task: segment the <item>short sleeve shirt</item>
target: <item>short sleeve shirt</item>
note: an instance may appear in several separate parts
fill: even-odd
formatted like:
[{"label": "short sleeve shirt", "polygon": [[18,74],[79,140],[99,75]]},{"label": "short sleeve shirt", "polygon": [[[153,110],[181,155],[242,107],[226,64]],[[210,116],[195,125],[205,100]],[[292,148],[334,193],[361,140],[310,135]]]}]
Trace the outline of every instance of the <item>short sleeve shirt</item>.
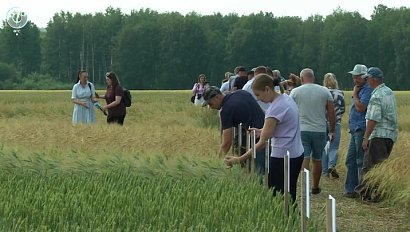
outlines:
[{"label": "short sleeve shirt", "polygon": [[366,115],[366,120],[372,120],[377,122],[375,127],[372,133],[369,138],[370,139],[377,137],[378,138],[390,138],[394,143],[397,139],[398,133],[397,110],[396,99],[394,94],[392,90],[384,84],[381,84],[373,90],[368,107]]},{"label": "short sleeve shirt", "polygon": [[335,109],[336,124],[340,124],[344,113],[345,113],[345,100],[344,93],[342,90],[336,89],[329,89],[332,95],[333,99],[334,111]]},{"label": "short sleeve shirt", "polygon": [[296,104],[291,97],[285,94],[281,94],[271,104],[266,113],[265,118],[274,118],[277,120],[277,124],[271,138],[271,144],[272,150],[271,155],[272,157],[283,158],[289,151],[289,157],[294,158],[298,157],[303,154],[304,149],[301,140],[301,136],[299,118],[299,113],[298,108]]},{"label": "short sleeve shirt", "polygon": [[[118,96],[124,97],[124,93],[122,87],[119,85],[118,84],[115,88],[111,88],[111,86],[107,87],[107,91],[105,96],[107,105],[115,101],[115,97]],[[121,101],[117,106],[110,108],[108,110],[110,116],[122,116],[126,115],[126,108],[125,104]]]},{"label": "short sleeve shirt", "polygon": [[[354,105],[354,101],[352,96],[352,98],[351,107],[349,117],[349,133],[353,133],[360,130],[365,132],[366,128],[366,121],[365,117],[366,115],[366,111],[362,112],[357,111]],[[358,94],[359,101],[367,106],[368,106],[370,99],[372,91],[372,88],[366,83],[365,83],[360,90]]]},{"label": "short sleeve shirt", "polygon": [[326,105],[328,101],[333,102],[333,98],[329,90],[326,88],[316,84],[310,83],[308,84],[304,84],[296,88],[291,91],[290,95],[295,101],[299,111],[300,117],[301,127],[301,131],[318,132],[326,132],[327,127],[326,122]]},{"label": "short sleeve shirt", "polygon": [[83,86],[78,82],[73,86],[71,99],[77,99],[81,101],[86,101],[92,97],[95,97],[95,91],[94,86],[91,82],[87,82],[87,85]]},{"label": "short sleeve shirt", "polygon": [[262,128],[264,123],[264,113],[250,93],[243,90],[238,90],[224,96],[223,100],[220,114],[221,118],[222,129],[228,129],[232,127],[237,127],[241,122],[244,128],[253,127],[258,128]]}]

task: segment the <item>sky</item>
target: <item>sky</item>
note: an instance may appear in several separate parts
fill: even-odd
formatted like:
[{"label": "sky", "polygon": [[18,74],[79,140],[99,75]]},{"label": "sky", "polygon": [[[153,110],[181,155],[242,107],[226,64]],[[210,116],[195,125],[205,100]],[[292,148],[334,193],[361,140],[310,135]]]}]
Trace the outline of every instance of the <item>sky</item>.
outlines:
[{"label": "sky", "polygon": [[62,11],[74,13],[78,12],[82,14],[101,12],[105,12],[105,9],[110,6],[121,9],[124,14],[128,14],[133,10],[137,10],[149,8],[161,13],[168,12],[179,12],[183,15],[194,11],[202,15],[211,15],[218,12],[224,15],[231,13],[236,13],[239,15],[247,15],[251,13],[268,12],[272,12],[275,17],[286,16],[298,16],[304,19],[312,15],[318,14],[326,17],[339,7],[344,10],[351,12],[356,11],[369,20],[375,6],[382,4],[388,7],[393,8],[405,7],[410,8],[410,0],[288,0],[284,1],[274,0],[0,0],[0,12],[2,20],[6,20],[9,9],[16,7],[27,14],[29,20],[33,22],[40,28],[45,28],[54,14]]}]

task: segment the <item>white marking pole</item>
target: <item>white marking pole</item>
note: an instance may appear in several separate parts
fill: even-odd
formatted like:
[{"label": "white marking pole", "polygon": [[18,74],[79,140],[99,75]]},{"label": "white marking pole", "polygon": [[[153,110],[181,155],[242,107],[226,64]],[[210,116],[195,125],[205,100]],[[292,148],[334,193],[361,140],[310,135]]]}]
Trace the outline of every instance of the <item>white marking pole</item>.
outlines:
[{"label": "white marking pole", "polygon": [[[250,140],[251,136],[249,131],[246,131],[246,151],[249,151],[251,148],[251,144]],[[249,174],[251,171],[251,166],[252,164],[251,159],[248,159],[247,162],[248,169],[247,170]]]},{"label": "white marking pole", "polygon": [[269,166],[270,150],[270,139],[267,139],[266,143],[265,144],[265,188],[268,189],[269,189]]},{"label": "white marking pole", "polygon": [[290,175],[290,171],[289,167],[290,167],[289,161],[290,163],[289,156],[289,151],[287,151],[287,153],[284,157],[284,197],[284,211],[285,217],[288,217],[289,215],[290,189],[289,182]]},{"label": "white marking pole", "polygon": [[252,132],[252,144],[253,154],[253,158],[256,159],[256,145],[255,147],[256,141],[256,132],[254,129]]},{"label": "white marking pole", "polygon": [[242,124],[241,122],[238,126],[238,156],[241,156],[242,155],[241,151],[242,143],[243,142],[242,139]]},{"label": "white marking pole", "polygon": [[309,193],[310,195],[309,186],[309,170],[305,169],[304,169],[302,173],[301,190],[301,230],[302,232],[306,232],[307,230],[307,225],[308,219],[310,216],[310,210],[309,212],[310,204],[310,200]]},{"label": "white marking pole", "polygon": [[336,200],[330,194],[327,200],[327,208],[326,206],[327,214],[326,216],[327,220],[327,224],[326,231],[329,232],[336,232]]},{"label": "white marking pole", "polygon": [[310,180],[309,175],[310,177],[310,171],[306,169],[304,169],[305,175],[305,180],[306,184],[305,188],[306,194],[306,217],[309,218],[310,218]]},{"label": "white marking pole", "polygon": [[252,167],[254,171],[255,174],[256,172],[256,145],[255,147],[256,141],[256,132],[254,129],[251,133],[251,140],[252,156]]}]

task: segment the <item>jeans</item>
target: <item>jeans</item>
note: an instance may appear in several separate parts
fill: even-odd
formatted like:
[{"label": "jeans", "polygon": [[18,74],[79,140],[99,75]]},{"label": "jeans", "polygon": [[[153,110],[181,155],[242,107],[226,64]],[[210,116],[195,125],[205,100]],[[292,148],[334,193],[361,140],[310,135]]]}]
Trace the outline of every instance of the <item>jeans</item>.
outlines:
[{"label": "jeans", "polygon": [[354,192],[354,188],[360,183],[362,176],[363,156],[364,152],[362,148],[362,144],[364,133],[366,131],[360,130],[353,133],[351,133],[351,137],[346,158],[346,162],[345,162],[347,169],[346,179],[345,184],[345,192],[350,193]]},{"label": "jeans", "polygon": [[326,175],[327,173],[328,168],[335,168],[338,158],[338,151],[340,143],[341,137],[341,126],[340,124],[336,124],[335,131],[335,136],[333,140],[330,144],[329,150],[329,154],[326,154],[325,150],[324,152],[323,150],[322,163],[322,175]]}]

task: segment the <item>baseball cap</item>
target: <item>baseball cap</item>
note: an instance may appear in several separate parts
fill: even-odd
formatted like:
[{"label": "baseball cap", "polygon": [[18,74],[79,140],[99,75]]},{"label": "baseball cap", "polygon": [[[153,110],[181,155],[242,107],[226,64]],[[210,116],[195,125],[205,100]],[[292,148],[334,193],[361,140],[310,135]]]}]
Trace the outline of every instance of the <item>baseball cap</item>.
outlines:
[{"label": "baseball cap", "polygon": [[203,102],[202,106],[206,106],[208,105],[210,100],[214,97],[219,94],[221,94],[221,92],[218,87],[214,86],[211,86],[207,89],[206,90],[203,95],[204,100],[204,104]]},{"label": "baseball cap", "polygon": [[383,72],[377,67],[372,67],[368,69],[366,76],[368,78],[378,78],[382,79],[383,77]]},{"label": "baseball cap", "polygon": [[348,72],[349,73],[353,75],[362,75],[367,73],[367,67],[365,65],[361,64],[356,64],[353,69],[352,71]]}]

